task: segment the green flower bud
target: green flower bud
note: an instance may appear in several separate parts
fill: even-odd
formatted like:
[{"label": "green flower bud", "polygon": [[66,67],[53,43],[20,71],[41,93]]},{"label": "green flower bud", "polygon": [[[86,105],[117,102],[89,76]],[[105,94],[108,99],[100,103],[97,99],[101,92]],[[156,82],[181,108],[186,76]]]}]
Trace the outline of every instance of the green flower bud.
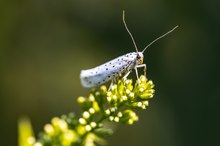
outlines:
[{"label": "green flower bud", "polygon": [[100,108],[97,102],[94,101],[92,107],[96,112],[100,111]]},{"label": "green flower bud", "polygon": [[94,108],[90,108],[89,111],[90,114],[94,114],[95,113],[95,109]]},{"label": "green flower bud", "polygon": [[42,143],[38,142],[33,145],[35,146],[43,146]]},{"label": "green flower bud", "polygon": [[107,91],[107,90],[106,86],[101,86],[100,89],[101,94],[105,94]]},{"label": "green flower bud", "polygon": [[84,125],[88,122],[83,118],[79,118],[79,123],[82,125]]},{"label": "green flower bud", "polygon": [[82,115],[83,115],[83,118],[88,119],[90,117],[90,113],[88,111],[84,111]]},{"label": "green flower bud", "polygon": [[91,122],[90,124],[92,128],[95,128],[97,126],[96,122]]},{"label": "green flower bud", "polygon": [[120,120],[121,122],[127,124],[132,124],[137,121],[138,121],[138,117],[134,111],[130,110],[125,110],[125,112],[124,110],[122,114],[124,115],[120,118]]},{"label": "green flower bud", "polygon": [[65,132],[62,136],[62,145],[68,146],[72,144],[71,143],[76,141],[78,136],[77,136],[76,132],[73,131],[73,130],[69,130]]},{"label": "green flower bud", "polygon": [[62,131],[63,131],[67,130],[68,126],[66,122],[64,121],[66,120],[64,120],[56,117],[52,119],[52,125],[55,126],[53,127],[58,129]]},{"label": "green flower bud", "polygon": [[45,133],[49,135],[49,136],[53,136],[55,133],[54,127],[50,124],[46,124],[44,127],[44,129]]}]

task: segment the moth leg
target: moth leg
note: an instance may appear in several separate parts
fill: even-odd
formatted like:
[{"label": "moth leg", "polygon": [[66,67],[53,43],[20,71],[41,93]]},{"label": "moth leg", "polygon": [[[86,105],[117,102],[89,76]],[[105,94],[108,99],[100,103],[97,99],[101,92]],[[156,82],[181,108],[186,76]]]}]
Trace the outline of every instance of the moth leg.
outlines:
[{"label": "moth leg", "polygon": [[136,76],[138,81],[138,84],[140,84],[140,82],[138,72],[137,67],[138,69],[137,65],[134,69],[135,69]]},{"label": "moth leg", "polygon": [[123,77],[123,79],[126,79],[129,74],[131,73],[131,70],[127,72]]},{"label": "moth leg", "polygon": [[146,64],[140,64],[142,65],[137,65],[136,68],[139,68],[144,67],[144,75],[146,78],[146,71],[147,69]]},{"label": "moth leg", "polygon": [[111,88],[112,86],[116,81],[114,77],[111,81],[110,85],[108,89],[108,92]]},{"label": "moth leg", "polygon": [[136,78],[137,76],[138,83],[140,83],[138,72],[137,68],[145,67],[144,68],[144,74],[146,77],[146,64],[143,64],[135,66],[135,69],[134,67],[136,74]]}]

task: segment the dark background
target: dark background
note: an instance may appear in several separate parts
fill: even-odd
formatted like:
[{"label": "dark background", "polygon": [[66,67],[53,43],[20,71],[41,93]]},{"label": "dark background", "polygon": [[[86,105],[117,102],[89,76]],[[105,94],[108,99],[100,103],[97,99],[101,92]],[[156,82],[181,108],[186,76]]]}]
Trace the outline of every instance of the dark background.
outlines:
[{"label": "dark background", "polygon": [[144,60],[148,68],[148,78],[153,80],[156,86],[156,95],[151,101],[148,109],[139,113],[141,121],[132,126],[119,125],[113,136],[108,138],[108,145],[119,146],[123,145],[130,146],[205,146],[209,145],[214,146],[220,145],[219,139],[219,128],[220,75],[219,42],[220,12],[220,4],[213,0],[187,0],[183,1],[165,0],[139,0],[133,1],[97,0],[4,0],[0,2],[0,86],[0,108],[1,112],[0,121],[0,146],[17,146],[17,120],[23,115],[27,115],[31,120],[36,134],[42,129],[43,125],[49,122],[52,117],[61,115],[72,111],[80,113],[76,98],[81,95],[87,96],[90,91],[81,86],[79,78],[80,70],[94,67],[118,56],[134,51],[132,42],[122,23],[122,10],[126,10],[126,21],[135,38],[140,50],[157,37],[166,32],[176,25],[180,25],[176,31],[154,44],[146,51]]}]

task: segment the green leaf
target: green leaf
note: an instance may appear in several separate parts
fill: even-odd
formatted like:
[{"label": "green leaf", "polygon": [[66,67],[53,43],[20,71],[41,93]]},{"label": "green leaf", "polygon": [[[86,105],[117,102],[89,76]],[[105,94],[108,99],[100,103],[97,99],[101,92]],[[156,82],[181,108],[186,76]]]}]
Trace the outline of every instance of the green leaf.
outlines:
[{"label": "green leaf", "polygon": [[33,146],[33,145],[35,141],[35,140],[32,128],[30,121],[27,117],[23,117],[19,119],[18,124],[18,140],[19,146]]}]

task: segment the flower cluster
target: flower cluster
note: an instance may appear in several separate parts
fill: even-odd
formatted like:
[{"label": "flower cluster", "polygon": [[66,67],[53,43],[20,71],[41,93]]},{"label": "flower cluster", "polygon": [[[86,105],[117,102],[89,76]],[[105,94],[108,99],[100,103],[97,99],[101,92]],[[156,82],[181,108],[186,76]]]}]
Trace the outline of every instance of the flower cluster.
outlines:
[{"label": "flower cluster", "polygon": [[103,121],[107,120],[110,122],[121,123],[130,125],[138,121],[138,116],[136,112],[139,110],[145,109],[149,104],[149,99],[153,98],[154,92],[154,85],[152,81],[147,79],[145,76],[141,76],[135,83],[130,79],[123,79],[119,80],[108,89],[104,86],[102,86],[98,89],[93,89],[88,97],[78,97],[77,101],[83,111],[81,117],[77,118],[73,113],[66,115],[61,116],[61,118],[56,117],[52,119],[50,124],[46,124],[43,132],[39,136],[37,140],[32,140],[29,144],[33,146],[50,146],[54,145],[73,146],[73,145],[80,146],[95,146],[95,144],[104,144],[105,142],[103,138],[113,133],[111,129],[108,129],[103,126]]}]

